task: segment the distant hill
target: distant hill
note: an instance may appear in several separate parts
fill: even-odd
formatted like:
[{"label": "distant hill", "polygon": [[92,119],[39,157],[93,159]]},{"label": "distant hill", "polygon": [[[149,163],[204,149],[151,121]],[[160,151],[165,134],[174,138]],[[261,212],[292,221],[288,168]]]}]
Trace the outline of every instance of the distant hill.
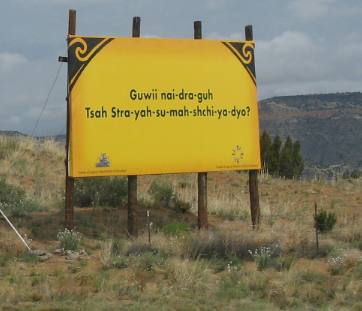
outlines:
[{"label": "distant hill", "polygon": [[301,142],[303,158],[308,166],[356,168],[362,168],[362,92],[354,92],[352,93],[342,93],[276,97],[264,100],[259,103],[260,111],[261,129],[269,131],[273,135],[279,135],[286,138],[287,134]]},{"label": "distant hill", "polygon": [[0,130],[0,135],[9,136],[28,136],[18,131],[14,131]]}]

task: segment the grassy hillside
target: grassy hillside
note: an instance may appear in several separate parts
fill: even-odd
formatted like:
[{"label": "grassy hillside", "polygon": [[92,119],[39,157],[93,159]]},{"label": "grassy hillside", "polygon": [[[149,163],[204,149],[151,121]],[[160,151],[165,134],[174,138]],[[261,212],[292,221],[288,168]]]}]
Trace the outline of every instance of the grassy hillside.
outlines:
[{"label": "grassy hillside", "polygon": [[[362,179],[302,181],[275,179],[267,175],[260,175],[260,195],[262,214],[262,224],[259,230],[251,230],[250,223],[247,174],[235,172],[209,174],[208,192],[210,231],[200,233],[196,228],[197,216],[197,174],[187,174],[139,177],[140,206],[138,212],[140,234],[139,238],[130,238],[126,231],[127,210],[123,199],[118,207],[102,206],[76,208],[76,230],[81,236],[77,252],[53,252],[61,247],[57,235],[63,228],[64,154],[64,146],[51,140],[41,142],[25,137],[7,137],[0,137],[0,186],[25,190],[22,199],[34,204],[23,213],[15,213],[11,218],[22,233],[30,240],[32,249],[41,249],[53,254],[49,259],[43,261],[40,257],[29,255],[5,222],[0,219],[0,310],[244,310],[362,310]],[[320,250],[316,251],[313,215],[315,201],[321,209],[337,214],[337,222],[333,231],[320,236]],[[151,213],[151,244],[148,243],[146,211]],[[175,202],[176,195],[179,202],[190,205],[190,210],[182,211]],[[8,195],[0,190],[0,202]],[[160,191],[150,191],[156,182]],[[95,187],[93,193],[106,190]]]}]

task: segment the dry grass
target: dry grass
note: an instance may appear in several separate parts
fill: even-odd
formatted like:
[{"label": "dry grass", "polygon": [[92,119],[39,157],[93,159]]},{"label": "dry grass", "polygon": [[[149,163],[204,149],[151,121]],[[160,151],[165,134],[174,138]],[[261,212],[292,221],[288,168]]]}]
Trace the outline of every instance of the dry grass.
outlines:
[{"label": "dry grass", "polygon": [[[248,185],[246,173],[208,173],[209,232],[196,232],[197,196],[197,174],[150,176],[139,176],[139,196],[146,203],[151,200],[148,190],[154,180],[172,183],[180,199],[192,205],[191,213],[183,214],[150,204],[153,226],[150,246],[146,230],[145,209],[139,209],[141,235],[136,239],[129,239],[126,233],[126,209],[76,209],[77,230],[84,235],[83,246],[89,255],[86,259],[69,261],[62,256],[54,256],[46,262],[39,262],[25,253],[22,245],[4,222],[0,220],[0,310],[226,310],[319,310],[362,310],[362,180],[305,181],[276,179],[264,173],[260,176],[260,198],[262,213],[262,224],[259,230],[253,231],[250,225]],[[0,177],[25,189],[29,197],[37,198],[48,207],[48,211],[34,214],[22,219],[13,219],[22,232],[33,238],[34,247],[51,251],[58,247],[55,234],[62,228],[63,211],[58,211],[64,188],[64,147],[51,140],[43,142],[21,137],[9,138],[0,137]],[[332,232],[321,236],[321,251],[316,255],[313,223],[314,201],[322,208],[337,214],[337,224]],[[269,246],[277,250],[266,269],[258,272],[256,264],[247,251]],[[189,230],[178,234],[162,229],[169,223],[186,225]],[[290,257],[293,263],[287,268],[281,268],[280,262],[288,263]],[[333,264],[335,259],[341,257],[343,263]]]}]

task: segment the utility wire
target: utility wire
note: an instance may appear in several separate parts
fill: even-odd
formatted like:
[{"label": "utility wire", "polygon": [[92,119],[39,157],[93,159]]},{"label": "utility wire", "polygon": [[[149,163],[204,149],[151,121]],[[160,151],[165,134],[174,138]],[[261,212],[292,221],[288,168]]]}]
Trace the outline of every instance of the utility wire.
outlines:
[{"label": "utility wire", "polygon": [[57,70],[56,75],[54,79],[48,92],[41,110],[39,115],[37,119],[31,132],[30,136],[33,136],[38,126],[42,116],[47,106],[51,95],[54,88],[59,77],[60,73],[63,64],[64,63],[60,62]]}]

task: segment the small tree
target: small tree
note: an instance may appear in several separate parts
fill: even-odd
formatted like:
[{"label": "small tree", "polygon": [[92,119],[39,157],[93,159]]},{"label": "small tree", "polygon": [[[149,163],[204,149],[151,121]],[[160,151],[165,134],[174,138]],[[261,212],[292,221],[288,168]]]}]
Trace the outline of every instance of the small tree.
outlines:
[{"label": "small tree", "polygon": [[301,154],[301,146],[298,140],[294,142],[289,135],[283,145],[283,143],[279,136],[275,136],[273,141],[268,133],[264,130],[260,138],[261,152],[261,157],[263,168],[267,169],[270,174],[274,176],[281,176],[287,178],[299,178],[303,171],[304,167],[304,163]]},{"label": "small tree", "polygon": [[328,232],[332,230],[336,223],[336,214],[332,212],[327,212],[323,210],[316,214],[314,218],[315,222],[315,227],[320,233],[324,233]]},{"label": "small tree", "polygon": [[304,169],[304,162],[301,155],[301,147],[299,141],[295,141],[292,148],[293,149],[292,151],[293,173],[293,177],[298,178],[300,177]]},{"label": "small tree", "polygon": [[263,131],[260,141],[261,151],[261,157],[263,168],[269,170],[269,166],[271,158],[271,153],[272,141],[270,136],[267,131]]},{"label": "small tree", "polygon": [[293,144],[291,138],[288,136],[284,144],[280,154],[279,172],[280,176],[287,178],[293,178]]},{"label": "small tree", "polygon": [[316,202],[314,205],[315,214],[314,215],[314,223],[316,239],[316,244],[317,252],[319,249],[319,233],[324,233],[328,232],[332,230],[336,222],[336,215],[333,213],[326,213],[328,212],[321,210],[323,211],[318,212],[318,207]]}]

